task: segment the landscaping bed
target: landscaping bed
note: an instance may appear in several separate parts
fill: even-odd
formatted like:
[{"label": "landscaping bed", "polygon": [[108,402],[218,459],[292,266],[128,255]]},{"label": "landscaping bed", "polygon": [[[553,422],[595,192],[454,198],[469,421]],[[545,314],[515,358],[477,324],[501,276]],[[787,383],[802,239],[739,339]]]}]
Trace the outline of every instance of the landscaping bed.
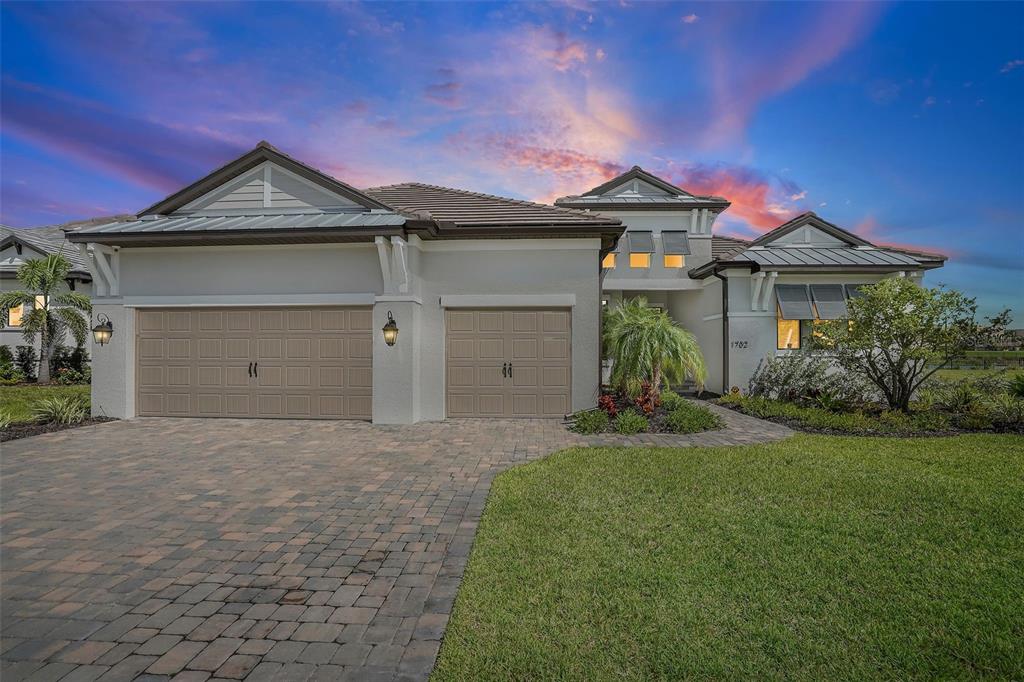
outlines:
[{"label": "landscaping bed", "polygon": [[641,680],[688,679],[787,679],[798,680],[1024,678],[1024,660],[1020,655],[1020,595],[1024,593],[1024,537],[1017,531],[1024,523],[1024,440],[1013,436],[982,434],[933,439],[841,438],[801,434],[774,444],[744,447],[690,448],[574,448],[500,474],[493,483],[432,680],[486,679]]},{"label": "landscaping bed", "polygon": [[689,400],[672,391],[666,390],[659,395],[647,392],[634,399],[620,393],[605,393],[600,398],[598,408],[573,415],[570,424],[572,430],[582,434],[615,433],[622,435],[631,435],[639,433],[693,433],[724,428],[724,420],[704,406]]},{"label": "landscaping bed", "polygon": [[8,441],[46,433],[111,421],[108,417],[90,418],[90,385],[55,385],[21,384],[13,386],[0,386],[0,442]]},{"label": "landscaping bed", "polygon": [[5,442],[33,436],[75,428],[100,424],[115,420],[108,417],[97,417],[86,419],[80,422],[68,424],[54,422],[42,423],[29,422],[13,423],[5,428],[0,429],[0,442]]}]

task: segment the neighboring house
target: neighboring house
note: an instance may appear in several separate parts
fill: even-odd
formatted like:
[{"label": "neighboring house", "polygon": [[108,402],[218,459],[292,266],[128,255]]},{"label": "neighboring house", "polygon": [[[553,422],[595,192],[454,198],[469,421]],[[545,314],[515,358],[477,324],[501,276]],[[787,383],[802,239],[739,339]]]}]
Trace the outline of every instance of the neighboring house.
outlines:
[{"label": "neighboring house", "polygon": [[[776,321],[775,298],[786,286],[827,283],[855,284],[941,265],[941,258],[880,249],[809,214],[753,243],[711,236],[714,218],[729,206],[725,198],[693,196],[637,168],[582,196],[562,199],[550,206],[418,183],[357,190],[261,143],[254,150],[141,212],[137,220],[85,227],[67,233],[82,248],[95,281],[94,313],[108,315],[115,327],[109,345],[94,350],[93,410],[115,417],[162,415],[225,417],[371,418],[376,423],[407,423],[451,417],[555,417],[594,406],[600,387],[600,317],[602,302],[643,293],[698,335],[711,368],[710,388],[720,388],[724,356],[734,384],[744,382],[760,356],[775,352],[775,339],[802,310],[785,305],[784,324]],[[835,268],[785,268],[781,258],[796,249],[808,266],[819,251],[850,252],[855,260],[848,264],[832,256]],[[831,313],[815,287],[810,318]],[[393,319],[398,328],[397,342],[388,346],[383,329]],[[723,323],[721,293],[726,280],[731,308]],[[762,251],[778,252],[776,267],[758,260]]]},{"label": "neighboring house", "polygon": [[724,393],[734,386],[744,389],[761,359],[801,348],[812,331],[815,320],[845,317],[847,297],[858,295],[855,287],[891,276],[921,277],[924,271],[944,265],[945,256],[876,246],[808,211],[752,241],[712,235],[714,220],[730,205],[723,197],[695,196],[637,167],[582,195],[556,199],[557,206],[594,210],[621,220],[627,229],[615,252],[604,258],[603,299],[609,304],[643,294],[651,305],[663,308],[678,322],[696,335],[709,367],[708,389]]},{"label": "neighboring house", "polygon": [[[17,229],[0,226],[0,291],[18,290],[23,288],[17,277],[17,271],[26,260],[42,258],[50,254],[60,253],[72,264],[67,282],[70,289],[90,296],[92,277],[77,247],[66,241],[64,231],[69,225],[58,225],[45,227]],[[10,346],[13,352],[16,346],[26,345],[21,328],[21,321],[26,312],[23,305],[7,311],[3,318],[3,325],[0,329],[0,345]],[[76,342],[68,333],[61,342],[72,347]],[[37,336],[34,346],[38,351],[40,342]],[[69,226],[74,227],[81,223],[73,223]]]}]

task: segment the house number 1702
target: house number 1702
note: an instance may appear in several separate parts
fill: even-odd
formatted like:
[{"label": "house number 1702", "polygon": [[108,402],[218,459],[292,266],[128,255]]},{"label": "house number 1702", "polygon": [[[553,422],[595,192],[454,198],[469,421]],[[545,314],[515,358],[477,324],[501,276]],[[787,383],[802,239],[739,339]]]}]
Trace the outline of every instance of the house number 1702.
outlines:
[{"label": "house number 1702", "polygon": [[740,349],[745,349],[749,347],[749,341],[732,341],[730,347]]}]

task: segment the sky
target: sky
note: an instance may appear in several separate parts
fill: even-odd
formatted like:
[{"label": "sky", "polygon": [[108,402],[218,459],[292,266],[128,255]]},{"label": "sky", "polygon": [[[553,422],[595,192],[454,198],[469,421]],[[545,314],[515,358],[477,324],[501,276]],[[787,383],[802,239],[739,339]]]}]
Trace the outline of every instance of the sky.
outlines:
[{"label": "sky", "polygon": [[761,234],[807,209],[876,243],[912,246],[949,255],[949,265],[925,278],[976,295],[982,315],[1012,306],[1024,318],[1024,3],[669,3],[568,1],[559,3],[0,3],[0,223],[24,227],[138,211],[266,140],[300,160],[358,187],[414,180],[538,201],[584,192],[636,164],[694,193],[723,195],[733,203],[716,224],[716,233],[745,237]]}]

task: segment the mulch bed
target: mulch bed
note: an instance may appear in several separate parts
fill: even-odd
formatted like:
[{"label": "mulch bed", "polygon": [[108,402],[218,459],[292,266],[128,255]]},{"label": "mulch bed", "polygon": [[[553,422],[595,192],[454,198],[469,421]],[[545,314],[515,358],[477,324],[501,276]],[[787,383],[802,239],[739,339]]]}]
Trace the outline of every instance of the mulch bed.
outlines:
[{"label": "mulch bed", "polygon": [[76,424],[64,424],[48,423],[44,424],[32,423],[16,423],[0,431],[0,442],[4,442],[48,433],[87,426],[95,425],[116,420],[108,417],[97,417],[88,419]]}]

